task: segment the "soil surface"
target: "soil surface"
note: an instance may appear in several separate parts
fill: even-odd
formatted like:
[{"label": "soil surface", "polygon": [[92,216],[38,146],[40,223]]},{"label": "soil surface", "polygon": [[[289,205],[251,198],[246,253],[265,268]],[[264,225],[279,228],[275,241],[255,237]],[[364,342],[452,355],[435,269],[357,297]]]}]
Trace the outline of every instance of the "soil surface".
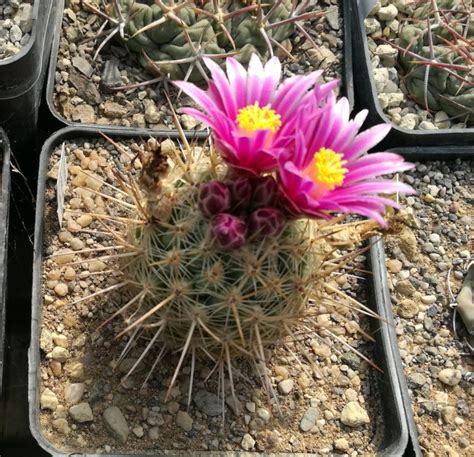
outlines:
[{"label": "soil surface", "polygon": [[465,456],[472,455],[474,450],[473,428],[474,382],[472,374],[474,370],[473,357],[474,338],[468,335],[462,320],[458,313],[455,320],[456,332],[453,327],[453,308],[449,305],[454,304],[473,252],[472,238],[474,214],[472,173],[474,161],[454,161],[447,162],[435,162],[428,164],[418,164],[416,169],[405,174],[401,179],[415,187],[419,195],[408,197],[402,201],[411,215],[406,218],[406,224],[399,235],[388,238],[386,244],[387,260],[400,350],[411,395],[413,411],[424,455],[431,456]]},{"label": "soil surface", "polygon": [[[40,392],[41,402],[40,421],[42,434],[54,447],[71,452],[144,453],[171,451],[254,451],[356,455],[375,455],[384,433],[375,370],[364,360],[337,340],[320,337],[317,332],[307,328],[295,329],[299,343],[288,341],[287,345],[273,350],[268,368],[275,396],[268,398],[255,371],[243,360],[237,365],[241,375],[236,382],[236,402],[231,398],[227,381],[225,403],[216,395],[219,387],[212,363],[200,361],[196,364],[191,405],[187,406],[191,367],[187,361],[169,398],[165,397],[179,354],[167,354],[143,384],[157,355],[154,350],[130,377],[123,379],[143,351],[146,341],[139,342],[117,366],[116,362],[127,343],[127,337],[115,338],[125,326],[119,317],[97,331],[98,327],[117,310],[123,299],[119,289],[84,300],[84,297],[120,283],[120,273],[112,271],[117,261],[106,257],[114,253],[113,240],[106,228],[91,213],[120,217],[128,215],[127,200],[118,189],[112,170],[130,163],[132,156],[129,141],[121,141],[124,150],[120,152],[103,140],[77,140],[65,143],[69,171],[65,190],[63,226],[58,225],[56,185],[60,147],[52,155],[46,193],[42,287]],[[335,336],[372,360],[372,343],[359,335],[356,328],[367,328],[367,321],[342,305],[343,314],[319,305],[317,322],[328,324]],[[330,281],[348,294],[366,303],[363,273],[339,272]],[[355,260],[364,262],[364,255]]]},{"label": "soil surface", "polygon": [[[141,67],[135,53],[130,53],[119,43],[111,40],[93,60],[102,39],[95,39],[104,20],[83,6],[79,0],[71,0],[65,10],[62,23],[53,93],[53,101],[58,113],[68,121],[80,123],[160,129],[174,128],[170,109],[164,94],[165,90],[169,92],[174,108],[178,111],[181,106],[188,106],[193,104],[187,96],[179,94],[168,81],[151,84],[146,83],[156,76],[146,73]],[[316,69],[324,69],[324,80],[340,79],[342,72],[342,26],[337,0],[311,0],[315,10],[328,11],[325,15],[314,20],[306,29],[319,48],[314,49],[310,41],[302,34],[297,34],[292,38],[294,62],[287,58],[284,62],[284,78],[298,74],[306,74]],[[202,129],[204,126],[188,115],[178,115],[184,129]],[[129,86],[138,85],[132,89],[117,90],[112,88]],[[90,4],[97,6],[99,0],[89,0]]]}]

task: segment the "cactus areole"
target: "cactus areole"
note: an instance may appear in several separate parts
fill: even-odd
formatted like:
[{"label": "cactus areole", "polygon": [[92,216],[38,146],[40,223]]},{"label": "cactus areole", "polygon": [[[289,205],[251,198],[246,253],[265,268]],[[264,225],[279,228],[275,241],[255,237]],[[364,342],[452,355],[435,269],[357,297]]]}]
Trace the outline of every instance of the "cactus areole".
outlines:
[{"label": "cactus areole", "polygon": [[[254,55],[247,70],[233,58],[227,61],[228,76],[212,61],[207,62],[213,78],[208,93],[187,83],[176,84],[191,95],[204,111],[189,111],[212,126],[212,142],[203,146],[188,143],[180,150],[169,140],[163,143],[151,139],[138,153],[142,165],[140,179],[133,184],[137,207],[123,237],[123,249],[131,251],[119,267],[129,285],[129,300],[120,310],[127,324],[122,334],[128,333],[132,339],[145,334],[149,341],[145,354],[157,343],[181,354],[173,380],[175,380],[186,357],[207,357],[227,367],[230,374],[236,357],[251,359],[258,365],[266,360],[266,349],[289,338],[298,323],[314,327],[315,304],[324,297],[325,285],[338,263],[336,252],[340,243],[333,235],[344,231],[344,243],[353,247],[372,234],[383,218],[384,206],[398,206],[392,200],[376,195],[382,192],[412,192],[411,188],[395,181],[378,179],[380,174],[406,170],[412,166],[394,154],[366,154],[388,131],[383,125],[358,135],[365,113],[350,121],[347,99],[336,103],[331,92],[334,84],[320,86],[315,82],[319,73],[292,78],[280,84],[280,63],[275,57],[265,65]],[[345,226],[332,216],[334,212],[357,213],[376,220],[362,220]]]}]

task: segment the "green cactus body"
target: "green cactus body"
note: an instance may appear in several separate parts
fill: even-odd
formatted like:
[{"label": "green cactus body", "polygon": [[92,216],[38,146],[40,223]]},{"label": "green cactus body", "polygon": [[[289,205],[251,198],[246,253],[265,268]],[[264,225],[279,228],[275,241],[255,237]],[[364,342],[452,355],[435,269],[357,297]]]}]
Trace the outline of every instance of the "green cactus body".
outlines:
[{"label": "green cactus body", "polygon": [[[141,340],[146,346],[126,377],[132,374],[138,365],[150,352],[158,352],[157,361],[166,353],[180,354],[169,389],[179,375],[185,360],[199,361],[212,359],[214,366],[227,371],[232,384],[232,371],[239,359],[256,367],[269,394],[271,389],[265,366],[270,348],[288,343],[304,328],[325,331],[326,324],[318,321],[321,307],[331,308],[335,313],[346,315],[348,303],[344,304],[344,295],[328,283],[333,272],[344,266],[360,252],[356,248],[352,254],[341,255],[339,248],[354,248],[374,233],[375,221],[362,221],[345,225],[336,220],[320,221],[282,217],[278,231],[262,236],[252,221],[257,211],[266,210],[270,214],[269,201],[262,199],[259,204],[251,181],[246,188],[242,180],[268,179],[262,182],[271,195],[270,177],[241,177],[227,167],[211,147],[190,146],[181,150],[169,139],[162,143],[150,138],[143,146],[131,145],[142,166],[132,166],[123,176],[122,187],[135,203],[123,215],[115,232],[120,255],[115,262],[123,287],[118,307],[103,325],[119,315],[124,319],[124,326],[120,326],[119,336],[128,334],[127,344],[117,363]],[[238,219],[245,227],[242,244],[225,246],[219,242],[215,229],[217,220],[223,216]],[[215,197],[217,190],[221,191],[222,210],[211,211],[209,196]],[[246,207],[239,207],[234,197],[250,192]],[[341,306],[327,294],[327,286],[341,295]],[[276,193],[273,199],[273,212],[281,212],[277,209],[280,199]],[[223,189],[227,189],[232,198],[227,202]],[[237,181],[241,192],[233,193]],[[153,364],[146,379],[155,370]],[[213,185],[213,193],[206,193]]]},{"label": "green cactus body", "polygon": [[[255,12],[249,11],[233,15],[221,23],[222,14],[236,13],[253,2],[233,0],[228,2],[219,1],[219,11],[215,11],[212,2],[193,2],[175,11],[176,21],[166,17],[162,7],[151,1],[119,0],[120,12],[126,19],[124,31],[124,44],[132,51],[138,53],[142,66],[150,72],[154,71],[154,67],[159,69],[160,73],[169,75],[171,79],[182,79],[188,76],[188,80],[199,83],[203,78],[202,74],[194,67],[187,76],[191,63],[190,59],[196,56],[193,46],[205,54],[235,54],[235,58],[242,63],[247,63],[253,52],[266,59],[270,54],[267,43],[259,29]],[[292,0],[284,0],[278,5],[274,7],[275,0],[268,0],[262,8],[263,13],[267,15],[266,24],[274,24],[292,17]],[[270,40],[281,44],[291,36],[295,29],[293,22],[287,22],[274,27],[267,27],[265,32]],[[162,19],[163,23],[134,36],[140,29]],[[163,0],[165,6],[178,5],[183,2]],[[111,10],[114,17],[121,17],[114,3]],[[232,38],[233,43],[223,30],[223,26]],[[213,17],[204,14],[202,10],[209,12]],[[152,66],[145,55],[155,64]]]},{"label": "green cactus body", "polygon": [[314,225],[307,222],[288,222],[280,236],[261,242],[250,242],[236,251],[225,251],[214,243],[209,229],[210,221],[203,216],[197,206],[198,187],[187,185],[179,188],[173,183],[169,194],[165,194],[153,211],[161,217],[142,227],[132,227],[129,232],[129,242],[143,253],[125,268],[125,275],[132,282],[139,285],[136,291],[147,290],[146,297],[137,308],[129,311],[129,322],[138,319],[155,309],[142,324],[154,331],[163,326],[160,340],[172,349],[184,348],[187,343],[199,356],[211,355],[217,359],[226,353],[236,356],[252,355],[258,358],[259,348],[265,348],[280,341],[304,314],[312,291],[317,284],[316,275],[323,258],[323,243],[316,244],[310,232]]},{"label": "green cactus body", "polygon": [[[474,87],[456,77],[453,73],[474,84],[474,76],[472,64],[474,60],[474,52],[472,47],[464,46],[463,52],[467,52],[469,57],[459,53],[450,46],[453,42],[453,37],[450,31],[443,25],[437,27],[435,18],[430,1],[415,10],[414,17],[420,21],[419,25],[407,25],[402,28],[400,34],[400,47],[408,50],[424,58],[436,61],[442,64],[457,65],[471,69],[466,71],[459,69],[451,69],[451,74],[443,68],[432,66],[429,69],[427,91],[425,82],[426,72],[426,65],[420,65],[417,58],[407,52],[400,51],[399,62],[406,73],[405,82],[406,89],[412,98],[423,107],[427,103],[430,110],[443,111],[460,121],[465,121],[469,124],[474,124]],[[438,7],[442,10],[446,10],[450,16],[449,26],[468,40],[474,40],[474,21],[466,22],[466,13],[470,9],[463,6],[466,2],[462,3],[458,0],[438,0]],[[430,20],[432,30],[431,39],[433,44],[431,48],[426,20]],[[468,30],[465,26],[469,23]]]}]

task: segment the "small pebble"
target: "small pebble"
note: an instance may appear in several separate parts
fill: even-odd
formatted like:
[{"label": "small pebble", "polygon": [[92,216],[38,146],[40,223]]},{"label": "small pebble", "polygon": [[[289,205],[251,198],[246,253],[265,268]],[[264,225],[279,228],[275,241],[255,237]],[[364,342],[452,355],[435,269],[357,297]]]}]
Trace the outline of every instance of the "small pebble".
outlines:
[{"label": "small pebble", "polygon": [[460,370],[450,368],[446,368],[446,369],[441,370],[438,375],[438,379],[443,383],[449,386],[456,386],[461,381],[462,375]]},{"label": "small pebble", "polygon": [[124,444],[127,440],[129,432],[129,428],[126,420],[121,410],[116,406],[110,406],[104,410],[103,415],[104,424],[106,428],[110,435],[120,443]]},{"label": "small pebble", "polygon": [[189,414],[187,412],[183,411],[179,411],[177,414],[176,419],[176,424],[185,431],[189,432],[192,430],[193,426],[193,420]]},{"label": "small pebble", "polygon": [[346,425],[350,427],[358,427],[362,425],[370,423],[370,420],[366,410],[357,402],[349,402],[344,408],[341,414],[341,422]]},{"label": "small pebble", "polygon": [[278,388],[279,392],[283,395],[288,395],[293,389],[294,385],[294,381],[291,379],[287,379],[278,383]]},{"label": "small pebble", "polygon": [[58,406],[59,402],[57,396],[49,389],[45,389],[42,393],[40,397],[40,403],[41,409],[48,409],[52,411],[55,411]]},{"label": "small pebble", "polygon": [[242,448],[247,451],[250,451],[255,445],[255,441],[253,437],[250,434],[246,433],[243,437],[241,443]]},{"label": "small pebble", "polygon": [[75,421],[80,423],[91,422],[94,420],[93,414],[90,406],[88,402],[84,402],[73,406],[69,407],[69,413],[73,419]]},{"label": "small pebble", "polygon": [[312,407],[307,409],[302,418],[300,423],[300,427],[301,431],[306,432],[310,431],[315,425],[317,420],[319,416],[319,410],[315,408]]}]

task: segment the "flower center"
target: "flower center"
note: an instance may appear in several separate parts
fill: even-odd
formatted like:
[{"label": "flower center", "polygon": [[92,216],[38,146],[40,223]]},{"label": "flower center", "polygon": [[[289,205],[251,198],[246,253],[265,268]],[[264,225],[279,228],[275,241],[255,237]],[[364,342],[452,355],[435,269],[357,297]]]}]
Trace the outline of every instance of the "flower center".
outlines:
[{"label": "flower center", "polygon": [[348,162],[342,159],[344,154],[337,153],[330,149],[322,148],[314,155],[313,167],[314,165],[313,174],[314,181],[325,186],[329,190],[331,190],[342,185],[345,175],[349,170],[343,167]]},{"label": "flower center", "polygon": [[269,130],[273,133],[276,133],[279,129],[281,125],[281,117],[275,110],[271,109],[269,105],[262,107],[259,106],[258,100],[254,105],[250,105],[240,109],[237,115],[236,122],[241,129],[247,132],[253,132],[259,130]]}]

